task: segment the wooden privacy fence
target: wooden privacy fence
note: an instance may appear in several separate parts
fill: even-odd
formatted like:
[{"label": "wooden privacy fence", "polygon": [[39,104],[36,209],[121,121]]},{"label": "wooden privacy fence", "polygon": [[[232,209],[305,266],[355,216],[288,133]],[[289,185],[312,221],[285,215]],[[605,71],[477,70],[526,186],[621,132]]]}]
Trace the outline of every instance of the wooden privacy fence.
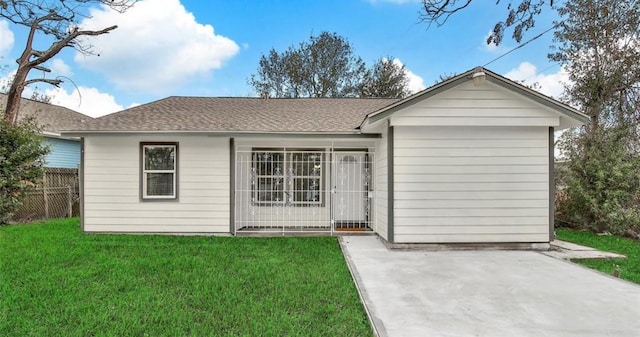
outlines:
[{"label": "wooden privacy fence", "polygon": [[77,216],[79,213],[79,194],[78,169],[56,168],[46,168],[42,183],[36,188],[26,193],[22,206],[16,212],[13,217],[13,221],[23,222],[41,219],[46,219]]}]

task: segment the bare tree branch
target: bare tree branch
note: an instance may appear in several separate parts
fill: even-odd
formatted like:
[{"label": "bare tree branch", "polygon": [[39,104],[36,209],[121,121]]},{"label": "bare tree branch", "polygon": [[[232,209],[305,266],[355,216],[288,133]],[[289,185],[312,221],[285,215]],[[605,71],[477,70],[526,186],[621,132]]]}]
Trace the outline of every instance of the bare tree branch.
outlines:
[{"label": "bare tree branch", "polygon": [[29,62],[29,66],[34,67],[43,63],[49,60],[60,52],[63,48],[73,46],[72,41],[81,36],[95,36],[105,34],[117,28],[115,25],[98,31],[81,31],[76,28],[65,38],[57,42],[53,43],[49,49],[43,52],[40,52],[40,56]]},{"label": "bare tree branch", "polygon": [[[509,0],[506,7],[507,14],[505,19],[496,23],[490,35],[487,39],[487,44],[495,43],[497,45],[501,43],[503,39],[505,29],[509,28],[513,28],[512,38],[519,43],[522,39],[523,33],[535,26],[535,19],[541,12],[544,5],[548,3],[550,8],[554,6],[554,1],[550,0],[516,0],[517,5],[513,5],[513,1]],[[426,22],[429,28],[434,22],[438,27],[445,24],[453,15],[466,8],[472,3],[472,0],[421,0],[422,6],[419,18],[420,22]],[[500,4],[503,0],[496,0],[496,5]]]},{"label": "bare tree branch", "polygon": [[[139,0],[0,0],[0,17],[5,19],[14,24],[28,27],[29,31],[22,54],[16,61],[19,64],[9,90],[3,119],[14,125],[18,118],[20,99],[24,90],[25,86],[39,82],[57,86],[63,82],[60,78],[52,79],[41,78],[27,79],[29,74],[32,69],[50,72],[51,70],[43,65],[54,57],[64,48],[71,47],[84,54],[92,54],[91,46],[83,44],[78,38],[84,36],[97,36],[106,34],[118,27],[115,25],[98,30],[84,30],[79,25],[79,19],[88,18],[89,8],[99,5],[122,13],[135,4]],[[46,50],[35,49],[33,45],[35,38],[39,33],[54,38]]]},{"label": "bare tree branch", "polygon": [[444,25],[452,15],[465,8],[471,4],[472,0],[463,0],[461,5],[458,0],[422,0],[424,13],[421,13],[419,19],[424,22],[428,22],[429,27],[432,23],[436,23],[438,27]]},{"label": "bare tree branch", "polygon": [[31,79],[24,82],[24,85],[27,86],[36,83],[44,83],[52,85],[56,87],[60,87],[59,86],[63,81],[59,79],[54,79],[38,78],[34,78],[36,79]]},{"label": "bare tree branch", "polygon": [[36,66],[32,69],[38,70],[49,73],[51,72],[51,69],[47,68],[43,66]]}]

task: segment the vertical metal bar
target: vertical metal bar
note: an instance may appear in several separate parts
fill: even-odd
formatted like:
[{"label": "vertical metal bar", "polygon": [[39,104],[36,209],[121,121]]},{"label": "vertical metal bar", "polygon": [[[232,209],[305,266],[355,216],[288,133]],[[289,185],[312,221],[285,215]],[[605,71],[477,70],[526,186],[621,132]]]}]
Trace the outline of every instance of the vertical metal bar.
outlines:
[{"label": "vertical metal bar", "polygon": [[236,203],[236,184],[235,180],[236,176],[236,171],[235,173],[236,165],[235,142],[234,138],[229,138],[229,153],[230,175],[229,183],[230,193],[230,208],[229,212],[230,232],[236,235],[235,213]]},{"label": "vertical metal bar", "polygon": [[554,128],[549,126],[548,135],[548,166],[548,185],[549,193],[548,197],[549,209],[549,241],[555,240],[554,222],[555,222],[554,216],[555,216],[554,209],[555,211],[555,171],[554,167],[555,163],[555,157],[554,148],[555,144],[554,140]]},{"label": "vertical metal bar", "polygon": [[374,207],[374,195],[375,187],[374,183],[375,179],[374,176],[375,170],[374,166],[375,158],[375,153],[369,153],[368,151],[367,156],[368,181],[366,190],[367,204],[367,227],[373,230],[372,225],[372,219],[374,219],[373,215]]},{"label": "vertical metal bar", "polygon": [[332,140],[330,151],[330,176],[331,181],[329,186],[330,212],[330,233],[333,237],[336,222],[335,215],[335,194],[334,196],[336,185],[336,171],[335,144]]},{"label": "vertical metal bar", "polygon": [[234,228],[234,235],[237,235],[238,230],[241,225],[243,218],[239,210],[243,208],[243,204],[242,199],[243,198],[242,173],[243,166],[242,159],[242,155],[236,147],[235,151],[236,153],[235,158],[236,164],[235,171],[235,187],[234,185],[235,193],[235,206],[233,210],[235,223]]},{"label": "vertical metal bar", "polygon": [[[240,183],[242,187],[242,191],[241,192],[243,200],[242,203],[242,212],[243,226],[252,226],[254,222],[252,222],[254,215],[254,207],[252,202],[253,194],[253,187],[251,184],[251,174],[252,164],[250,161],[252,158],[252,152],[242,151],[242,158],[241,179]],[[248,231],[252,228],[247,228]]]},{"label": "vertical metal bar", "polygon": [[236,171],[236,203],[234,211],[236,224],[234,229],[235,231],[234,235],[237,235],[238,230],[242,228],[245,218],[241,212],[241,210],[247,212],[248,210],[244,210],[244,204],[243,200],[245,192],[244,193],[243,178],[244,178],[243,173],[244,171],[243,156],[242,152],[238,151],[236,147],[236,160],[237,164]]},{"label": "vertical metal bar", "polygon": [[388,184],[387,190],[388,196],[387,211],[388,215],[387,224],[387,241],[391,243],[395,243],[394,236],[394,198],[395,194],[394,179],[394,127],[389,122],[387,137],[387,148],[388,180],[387,184]]},{"label": "vertical metal bar", "polygon": [[353,154],[357,161],[354,167],[354,179],[357,180],[353,182],[354,186],[353,196],[357,201],[356,209],[357,207],[357,219],[354,219],[359,223],[353,224],[354,228],[361,228],[363,219],[363,207],[362,188],[363,184],[362,180],[363,176],[363,163],[364,157],[362,153],[357,152]]},{"label": "vertical metal bar", "polygon": [[[288,163],[288,159],[289,160],[287,151],[285,147],[282,153],[283,163],[283,170],[287,171],[288,164],[291,165]],[[280,221],[282,225],[282,234],[284,237],[286,230],[286,223],[284,220],[284,216],[282,216],[280,220],[276,218],[276,221]],[[282,193],[283,199],[285,196],[285,192],[288,190],[290,194],[292,189],[290,186],[288,186],[284,185],[284,178],[283,180],[283,195]],[[282,213],[284,214],[285,210],[284,207],[286,207],[286,202],[279,204],[278,206],[279,208],[282,204]]]},{"label": "vertical metal bar", "polygon": [[83,232],[85,228],[85,213],[84,206],[85,202],[84,185],[85,158],[85,139],[83,136],[80,140],[80,145],[81,149],[80,154],[80,162],[78,171],[79,179],[79,202],[80,224]]},{"label": "vertical metal bar", "polygon": [[[241,187],[241,203],[242,207],[238,210],[237,216],[242,218],[241,224],[244,227],[253,225],[252,221],[253,217],[252,210],[253,212],[252,198],[253,191],[251,183],[251,168],[249,160],[251,160],[252,156],[251,152],[243,151],[241,153],[241,159],[240,178],[239,184]],[[250,231],[250,228],[246,229]]]}]

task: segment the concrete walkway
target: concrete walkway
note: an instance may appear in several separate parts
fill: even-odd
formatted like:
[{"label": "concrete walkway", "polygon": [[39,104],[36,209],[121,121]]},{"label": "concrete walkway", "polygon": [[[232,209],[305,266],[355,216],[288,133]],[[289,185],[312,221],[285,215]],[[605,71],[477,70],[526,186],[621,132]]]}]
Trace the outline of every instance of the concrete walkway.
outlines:
[{"label": "concrete walkway", "polygon": [[346,257],[376,330],[380,336],[569,336],[607,336],[640,336],[640,286],[599,273],[571,263],[530,251],[390,251],[374,236],[345,236],[340,238]]},{"label": "concrete walkway", "polygon": [[550,243],[552,250],[542,252],[543,254],[557,258],[566,260],[579,259],[597,259],[620,258],[626,258],[626,256],[620,254],[609,252],[600,251],[594,248],[584,246],[560,240],[555,240]]}]

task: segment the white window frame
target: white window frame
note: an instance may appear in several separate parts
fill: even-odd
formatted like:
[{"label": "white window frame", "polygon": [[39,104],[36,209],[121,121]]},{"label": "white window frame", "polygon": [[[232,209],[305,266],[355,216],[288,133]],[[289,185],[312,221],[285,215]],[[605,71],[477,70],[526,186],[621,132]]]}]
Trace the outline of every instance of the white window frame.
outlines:
[{"label": "white window frame", "polygon": [[[252,148],[252,168],[256,168],[256,161],[255,156],[262,153],[281,153],[283,156],[282,176],[270,175],[260,175],[257,171],[255,177],[256,183],[252,188],[252,204],[255,206],[265,206],[269,207],[286,206],[300,207],[319,206],[324,206],[323,184],[325,184],[325,153],[324,149],[314,148],[292,149],[282,148]],[[313,153],[320,156],[320,172],[318,177],[309,175],[300,176],[292,174],[294,162],[292,158],[294,153],[298,154],[303,153]],[[259,193],[269,193],[269,190],[260,191],[258,182],[260,178],[282,179],[283,189],[283,196],[282,200],[275,201],[259,201]],[[318,179],[319,192],[320,196],[318,201],[295,201],[296,194],[295,185],[296,180],[310,180],[313,179]]]},{"label": "white window frame", "polygon": [[[284,206],[286,202],[287,190],[285,173],[286,175],[286,154],[283,148],[274,149],[272,148],[262,148],[252,150],[252,169],[255,173],[255,183],[252,187],[252,194],[253,204],[257,206]],[[266,153],[276,154],[282,154],[282,171],[280,175],[277,175],[272,172],[269,174],[259,174],[257,167],[257,163],[262,162],[256,159],[261,155]],[[260,200],[259,195],[262,193],[273,193],[274,190],[260,190],[260,179],[270,179],[272,182],[276,179],[281,179],[282,189],[282,200]]]},{"label": "white window frame", "polygon": [[[291,200],[290,204],[296,206],[322,206],[324,202],[322,193],[324,180],[324,152],[320,150],[308,149],[304,149],[300,150],[291,150],[286,152],[285,159],[287,169],[295,172],[292,167],[297,163],[308,165],[311,162],[297,161],[293,161],[294,154],[310,154],[312,153],[318,155],[320,164],[318,176],[308,175],[291,175],[287,188],[285,191],[289,193]],[[306,190],[297,191],[295,188],[297,180],[311,182],[309,181],[318,179],[319,195],[318,201],[297,201],[295,198],[297,192],[306,192]]]},{"label": "white window frame", "polygon": [[[177,199],[177,173],[178,151],[177,143],[158,143],[146,144],[142,144],[141,166],[142,194],[142,200],[173,200]],[[174,153],[173,170],[146,170],[146,148],[173,148]],[[151,173],[171,173],[173,177],[172,182],[173,186],[172,195],[147,195],[147,175]]]}]

